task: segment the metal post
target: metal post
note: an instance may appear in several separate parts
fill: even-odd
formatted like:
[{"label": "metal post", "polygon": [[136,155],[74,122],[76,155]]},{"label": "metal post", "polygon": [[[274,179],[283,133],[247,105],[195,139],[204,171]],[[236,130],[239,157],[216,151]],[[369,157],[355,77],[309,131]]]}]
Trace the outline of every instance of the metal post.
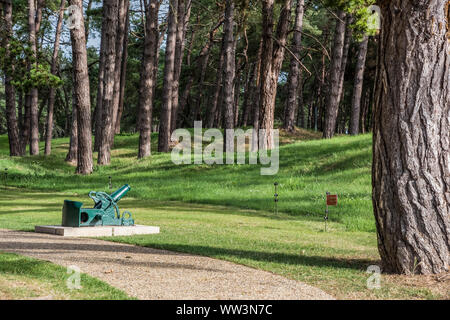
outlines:
[{"label": "metal post", "polygon": [[110,175],[109,177],[109,190],[113,189],[112,188],[112,179]]},{"label": "metal post", "polygon": [[276,182],[274,183],[275,189],[274,199],[275,205],[274,204],[275,208],[275,214],[278,214],[278,196],[279,196],[277,191],[278,183]]},{"label": "metal post", "polygon": [[328,205],[328,196],[331,194],[328,192],[325,194],[327,195],[326,204],[326,212],[325,210],[326,215],[324,219],[325,219],[325,232],[327,232],[327,223],[329,218],[328,217],[329,212]]}]

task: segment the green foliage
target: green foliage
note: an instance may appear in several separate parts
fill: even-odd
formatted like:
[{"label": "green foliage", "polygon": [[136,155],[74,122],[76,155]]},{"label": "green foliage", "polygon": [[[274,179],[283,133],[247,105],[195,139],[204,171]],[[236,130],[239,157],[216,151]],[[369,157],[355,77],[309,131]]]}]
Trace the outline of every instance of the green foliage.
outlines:
[{"label": "green foliage", "polygon": [[375,0],[323,0],[323,3],[327,6],[333,9],[337,9],[342,10],[352,15],[354,19],[353,25],[352,26],[354,30],[356,38],[361,38],[365,34],[373,35],[375,31],[368,28],[368,23],[371,13],[367,10],[371,5],[375,3]]},{"label": "green foliage", "polygon": [[57,76],[51,74],[49,65],[37,64],[38,65],[33,65],[30,71],[30,77],[25,82],[25,86],[32,87],[37,87],[41,89],[45,88],[54,87],[59,87],[62,83],[61,79]]},{"label": "green foliage", "polygon": [[36,58],[28,43],[14,38],[10,36],[9,43],[9,54],[5,47],[0,48],[0,67],[4,73],[12,77],[12,84],[20,90],[26,92],[29,88],[34,87],[41,89],[55,88],[61,85],[62,83],[61,79],[50,72],[50,65],[41,57]]}]

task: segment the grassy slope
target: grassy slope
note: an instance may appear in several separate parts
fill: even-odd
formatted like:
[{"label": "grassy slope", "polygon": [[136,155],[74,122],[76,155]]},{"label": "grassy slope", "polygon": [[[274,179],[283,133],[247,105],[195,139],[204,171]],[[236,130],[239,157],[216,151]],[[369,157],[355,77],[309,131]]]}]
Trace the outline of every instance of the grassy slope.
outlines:
[{"label": "grassy slope", "polygon": [[344,224],[348,230],[368,231],[373,232],[375,228],[372,212],[370,178],[371,150],[371,137],[367,135],[356,138],[342,137],[325,142],[321,140],[295,143],[283,146],[280,152],[280,170],[278,176],[260,176],[260,166],[241,165],[225,166],[190,165],[176,166],[171,162],[170,154],[156,154],[150,158],[136,161],[137,140],[136,136],[123,136],[117,138],[111,167],[95,167],[95,173],[89,177],[73,176],[74,168],[63,162],[67,148],[67,138],[54,141],[54,155],[47,160],[43,157],[10,159],[6,156],[8,151],[6,137],[0,137],[0,168],[9,167],[9,185],[51,191],[56,190],[60,192],[85,194],[92,190],[102,190],[107,188],[108,176],[112,176],[114,186],[130,183],[133,189],[128,196],[143,199],[178,201],[230,206],[240,208],[273,211],[274,181],[280,182],[279,192],[280,196],[279,210],[294,217],[306,216],[315,221],[323,220],[324,213],[324,199],[326,191],[339,193],[341,206],[331,211],[331,220]]},{"label": "grassy slope", "polygon": [[50,263],[12,254],[0,254],[0,300],[9,299],[64,299],[79,300],[86,299],[117,300],[130,299],[127,295],[121,291],[108,285],[101,281],[83,274],[81,275],[80,284],[82,288],[79,290],[71,290],[67,288],[66,283],[69,276],[64,268]]},{"label": "grassy slope", "polygon": [[[128,198],[121,202],[121,208],[131,210],[140,224],[160,225],[162,231],[161,235],[111,239],[118,241],[210,256],[227,260],[274,272],[315,285],[340,298],[441,298],[446,296],[437,281],[415,277],[383,276],[381,290],[370,291],[366,288],[367,266],[378,263],[379,257],[377,252],[370,198],[370,136],[336,138],[330,141],[312,141],[282,146],[280,174],[275,177],[260,177],[258,167],[244,166],[173,166],[168,155],[155,154],[152,158],[139,161],[135,159],[136,137],[118,137],[112,166],[100,168],[90,177],[73,176],[73,168],[63,163],[68,140],[56,140],[54,156],[44,162],[43,157],[15,159],[0,155],[0,168],[7,166],[11,172],[8,190],[0,194],[0,227],[32,231],[34,224],[60,224],[62,201],[67,198],[84,201],[90,206],[86,191],[106,189],[109,174],[113,177],[113,184],[131,183],[133,190]],[[332,221],[328,233],[323,232],[324,193],[328,190],[340,194],[340,206],[331,212]],[[273,214],[273,183],[276,179],[280,184],[280,214]],[[5,141],[0,136],[0,149],[5,155]],[[40,191],[17,189],[17,185]]]}]

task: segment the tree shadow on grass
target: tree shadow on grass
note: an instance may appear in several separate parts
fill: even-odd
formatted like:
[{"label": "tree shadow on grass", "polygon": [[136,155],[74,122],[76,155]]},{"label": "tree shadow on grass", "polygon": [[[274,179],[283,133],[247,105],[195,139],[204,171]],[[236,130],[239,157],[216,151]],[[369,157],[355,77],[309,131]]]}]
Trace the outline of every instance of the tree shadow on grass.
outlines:
[{"label": "tree shadow on grass", "polygon": [[44,274],[43,270],[48,264],[48,262],[41,261],[37,260],[33,260],[26,258],[17,256],[18,257],[14,258],[15,256],[11,255],[11,259],[3,260],[0,264],[0,273],[5,274],[14,274],[31,276],[38,277],[42,277]]},{"label": "tree shadow on grass", "polygon": [[[18,247],[24,250],[31,252],[46,250],[53,252],[57,255],[59,251],[67,251],[99,252],[99,258],[102,252],[114,252],[118,254],[123,253],[159,254],[178,255],[181,253],[198,255],[222,259],[238,259],[251,260],[259,262],[283,264],[288,265],[298,265],[314,267],[348,269],[362,271],[366,269],[368,265],[374,264],[374,260],[355,258],[312,256],[279,252],[269,252],[206,246],[196,245],[172,244],[141,244],[137,246],[110,245],[89,243],[75,245],[62,242],[58,243],[38,242],[17,242],[12,243],[0,243],[0,250],[8,251]],[[128,242],[126,239],[109,239],[117,242],[121,241]],[[154,252],[150,248],[160,249],[165,251]]]},{"label": "tree shadow on grass", "polygon": [[362,271],[366,270],[369,265],[374,264],[374,260],[354,258],[326,257],[320,256],[310,256],[298,254],[293,254],[278,252],[268,252],[248,250],[225,248],[194,245],[174,244],[149,244],[144,246],[146,246],[158,249],[167,250],[174,252],[178,252],[201,255],[219,259],[225,257],[250,260],[261,262],[273,263],[291,265],[299,265],[315,267],[349,269]]}]

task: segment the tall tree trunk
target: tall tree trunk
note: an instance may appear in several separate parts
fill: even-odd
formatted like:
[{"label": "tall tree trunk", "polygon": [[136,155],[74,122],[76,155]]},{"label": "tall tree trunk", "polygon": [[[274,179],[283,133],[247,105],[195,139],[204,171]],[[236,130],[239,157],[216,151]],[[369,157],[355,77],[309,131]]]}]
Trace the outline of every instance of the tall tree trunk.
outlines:
[{"label": "tall tree trunk", "polygon": [[239,124],[239,116],[240,112],[239,111],[240,102],[241,84],[241,72],[237,71],[235,79],[234,96],[234,127],[237,127]]},{"label": "tall tree trunk", "polygon": [[296,60],[300,59],[300,54],[301,48],[303,20],[304,10],[304,0],[297,0],[296,13],[292,50],[292,54],[297,58],[292,57],[291,60],[289,77],[288,82],[288,92],[287,103],[285,107],[285,111],[284,128],[288,131],[293,131],[295,123],[295,115],[297,111],[298,107],[298,93],[299,83],[301,82],[300,75],[300,63]]},{"label": "tall tree trunk", "polygon": [[61,89],[62,88],[58,88],[56,92],[57,93],[57,97],[59,101],[59,104],[63,106],[64,126],[62,129],[62,136],[66,136],[68,131],[69,131],[69,125],[71,117],[70,112],[70,106]]},{"label": "tall tree trunk", "polygon": [[175,65],[175,58],[176,36],[177,26],[176,19],[177,21],[178,0],[170,0],[167,37],[165,64],[163,88],[163,94],[160,121],[158,148],[159,152],[168,152],[171,134],[170,129],[171,124],[172,102],[173,84]]},{"label": "tall tree trunk", "polygon": [[363,106],[361,114],[361,118],[360,125],[361,131],[363,134],[367,132],[368,128],[369,121],[369,106],[371,103],[371,96],[372,98],[371,90],[367,89],[366,90],[363,101]]},{"label": "tall tree trunk", "polygon": [[[30,90],[29,96],[30,126],[30,155],[39,155],[39,147],[38,106],[38,90],[34,85]],[[36,18],[36,9],[34,0],[29,0],[28,3],[29,8],[28,9],[29,38],[29,42],[32,54],[36,60],[37,58],[36,33],[37,33]],[[37,66],[37,60],[34,65]]]},{"label": "tall tree trunk", "polygon": [[[348,58],[350,45],[352,40],[353,32],[351,28],[351,24],[353,23],[353,17],[347,14],[346,25],[346,30],[344,44],[343,53],[341,63],[341,72],[339,82],[339,98],[338,103],[339,107],[345,108],[345,106],[341,106],[341,101],[343,101],[345,97],[345,86],[344,84],[345,80],[345,76]],[[346,114],[343,114],[340,120],[345,119]]]},{"label": "tall tree trunk", "polygon": [[[321,63],[321,67],[320,71],[315,70],[317,74],[316,79],[314,86],[317,94],[311,96],[310,105],[310,115],[311,119],[310,124],[310,129],[314,129],[316,130],[323,131],[323,117],[325,106],[326,87],[325,82],[327,71],[326,57],[327,55],[325,48],[322,52]],[[329,41],[327,32],[325,35],[325,42]]]},{"label": "tall tree trunk", "polygon": [[29,91],[24,93],[24,108],[23,119],[20,137],[21,135],[21,153],[24,154],[26,153],[26,148],[29,143],[30,137],[30,101],[31,101],[30,97],[30,93]]},{"label": "tall tree trunk", "polygon": [[252,105],[253,100],[249,100],[252,98],[254,85],[253,84],[255,80],[256,70],[257,63],[255,63],[249,66],[249,72],[247,75],[247,79],[245,84],[244,95],[243,108],[242,115],[240,123],[240,126],[246,127],[249,121],[250,110]]},{"label": "tall tree trunk", "polygon": [[307,80],[306,78],[305,80],[301,81],[303,82],[299,85],[298,104],[299,107],[295,118],[297,119],[297,123],[298,127],[306,129],[305,118],[305,110],[304,99],[303,94]]},{"label": "tall tree trunk", "polygon": [[223,36],[221,48],[219,56],[219,60],[216,80],[216,84],[214,93],[213,100],[210,111],[207,114],[207,128],[214,128],[216,114],[220,107],[220,100],[221,92],[223,84],[223,73],[222,71],[224,67],[224,42],[225,38]]},{"label": "tall tree trunk", "polygon": [[116,0],[104,0],[103,7],[103,20],[105,33],[104,46],[104,64],[102,106],[102,118],[101,141],[99,146],[98,165],[108,165],[110,162],[111,144],[113,132],[114,91],[115,67],[116,37],[117,27],[118,5]]},{"label": "tall tree trunk", "polygon": [[24,112],[24,95],[22,91],[23,90],[18,90],[18,124],[19,136],[20,152],[22,156],[26,154],[24,153],[22,153],[22,145],[21,141],[23,124]]},{"label": "tall tree trunk", "polygon": [[101,143],[102,127],[102,120],[103,110],[102,106],[104,86],[104,76],[105,54],[105,40],[106,36],[105,23],[102,23],[101,34],[100,48],[99,57],[100,55],[99,61],[98,82],[96,102],[96,106],[94,114],[95,130],[95,134],[94,151],[99,151]]},{"label": "tall tree trunk", "polygon": [[273,22],[274,0],[263,0],[263,43],[262,58],[260,104],[260,128],[265,130],[262,136],[263,140],[259,142],[259,146],[264,150],[270,150],[274,148],[273,134],[275,105],[278,80],[284,56],[286,42],[290,21],[292,0],[285,0],[281,11],[274,42],[273,29],[274,20]]},{"label": "tall tree trunk", "polygon": [[[75,102],[75,97],[73,97],[72,100],[72,115],[71,128],[70,137],[69,150],[67,155],[65,161],[71,163],[76,163],[77,161],[78,149],[78,125],[77,108]],[[67,94],[67,92],[64,93]],[[73,94],[74,96],[74,91]]]},{"label": "tall tree trunk", "polygon": [[[222,93],[223,99],[224,123],[225,129],[234,129],[234,88],[235,66],[234,36],[233,34],[234,22],[234,0],[226,0],[226,6],[224,28],[224,57],[223,80],[223,89]],[[225,150],[232,150],[235,142],[226,135],[225,136],[225,145],[224,143]]]},{"label": "tall tree trunk", "polygon": [[181,126],[189,121],[189,115],[184,111],[186,111],[186,107],[188,103],[190,95],[190,92],[194,83],[194,77],[192,74],[189,78],[180,101],[177,119],[177,127]]},{"label": "tall tree trunk", "polygon": [[[208,65],[211,49],[214,43],[214,37],[223,22],[222,18],[212,29],[209,34],[209,40],[201,50],[197,62],[197,69],[200,70],[198,95],[196,99],[196,102],[191,111],[191,119],[192,125],[198,118],[199,114],[201,114],[201,108],[203,104],[203,92],[204,82]],[[217,99],[213,99],[213,105],[211,110],[207,107],[205,111],[206,127],[213,126],[214,119],[213,119],[217,105],[216,101],[220,98],[217,95]],[[218,87],[215,93],[220,94],[220,90],[222,83],[222,75],[221,71],[223,68],[223,44],[219,56],[219,67],[217,80]],[[187,99],[194,80],[195,74],[192,73],[186,86],[185,93],[183,99],[183,107],[186,105]],[[210,115],[212,111],[213,115]]]},{"label": "tall tree trunk", "polygon": [[[207,50],[205,52],[201,52],[201,56],[199,58],[198,62],[198,66],[200,69],[199,81],[198,88],[197,92],[198,92],[193,110],[192,123],[199,118],[199,114],[201,118],[203,102],[204,90],[204,84],[209,60],[210,50],[209,44],[202,48]],[[193,77],[194,79],[194,74]]]},{"label": "tall tree trunk", "polygon": [[[155,48],[156,62],[154,65],[153,69],[154,77],[154,81],[152,91],[153,89],[153,99],[155,98],[158,80],[159,74],[159,63],[160,59],[161,47],[165,37],[166,32],[167,32],[168,25],[169,24],[165,23],[161,25],[157,25],[157,38],[158,42],[157,43],[157,47]],[[165,20],[167,23],[169,12],[167,12],[167,16]],[[161,6],[161,0],[158,5]],[[153,119],[151,119],[152,123]],[[158,130],[159,132],[159,127]]]},{"label": "tall tree trunk", "polygon": [[35,9],[36,9],[35,23],[36,37],[36,46],[38,46],[38,35],[37,35],[40,29],[41,24],[42,20],[42,16],[43,10],[45,3],[46,0],[39,0],[35,1],[36,5]]},{"label": "tall tree trunk", "polygon": [[83,10],[83,5],[82,0],[70,0],[69,4],[79,7],[80,13],[78,18],[80,22],[76,28],[72,28],[70,32],[71,37],[72,49],[74,80],[74,88],[77,114],[78,136],[77,165],[76,173],[80,174],[91,174],[93,170],[91,123],[90,89],[89,82],[85,33]]},{"label": "tall tree trunk", "polygon": [[[19,132],[16,113],[16,98],[15,89],[12,83],[12,78],[8,71],[5,71],[5,97],[6,117],[10,154],[10,156],[22,156],[21,147],[19,137]],[[10,46],[9,41],[12,34],[13,23],[12,14],[12,4],[11,0],[6,0],[3,4],[3,16],[5,23],[5,33],[3,41],[3,46],[6,50],[5,51],[6,57],[10,56]],[[13,70],[15,66],[9,66]]]},{"label": "tall tree trunk", "polygon": [[143,158],[151,155],[151,122],[153,106],[153,87],[155,79],[154,67],[158,62],[156,59],[156,53],[159,37],[157,20],[159,8],[159,0],[150,0],[147,10],[147,14],[145,24],[146,33],[144,43],[145,41],[141,70],[141,74],[139,94],[139,117],[138,115],[140,137],[139,138],[139,145],[138,158]]},{"label": "tall tree trunk", "polygon": [[258,133],[260,122],[260,115],[261,81],[262,53],[264,42],[263,44],[264,39],[261,37],[257,55],[257,64],[255,72],[256,73],[255,78],[254,86],[253,90],[254,94],[252,97],[253,104],[252,111],[252,122],[253,126],[252,143],[251,151],[255,152],[259,150],[259,138]]},{"label": "tall tree trunk", "polygon": [[42,113],[46,105],[47,107],[48,103],[48,98],[46,98],[44,97],[39,105],[38,112],[38,116],[39,132],[42,132],[44,137],[45,137],[46,133],[45,130],[45,126],[44,129],[42,124],[41,126],[41,119]]},{"label": "tall tree trunk", "polygon": [[123,51],[123,58],[121,64],[120,90],[119,95],[119,103],[116,122],[115,129],[115,134],[120,134],[121,128],[121,121],[123,113],[124,107],[124,99],[126,83],[127,66],[128,54],[128,43],[129,35],[128,37],[129,29],[129,7],[127,7],[126,20],[125,28],[124,32]]},{"label": "tall tree trunk", "polygon": [[369,37],[366,35],[363,39],[359,46],[357,62],[355,73],[355,77],[354,84],[351,109],[350,132],[351,135],[358,135],[359,133],[360,122],[361,104],[364,77],[366,57],[367,56],[368,44]]},{"label": "tall tree trunk", "polygon": [[[53,134],[53,117],[55,100],[56,90],[55,88],[50,88],[48,103],[48,109],[46,123],[45,151],[45,155],[47,156],[51,154],[51,146]],[[56,30],[55,34],[55,38],[53,50],[52,62],[51,69],[51,73],[55,75],[57,73],[60,38],[62,27],[63,18],[64,14],[65,0],[61,0],[60,8]]]},{"label": "tall tree trunk", "polygon": [[172,133],[176,128],[179,104],[179,87],[181,71],[184,56],[185,42],[186,34],[190,16],[192,0],[179,0],[178,6],[177,21],[176,41],[175,58],[174,75],[172,93],[172,103],[170,131]]},{"label": "tall tree trunk", "polygon": [[344,51],[344,45],[346,30],[346,13],[342,11],[339,11],[336,26],[334,39],[334,43],[331,61],[329,89],[326,106],[325,123],[323,134],[323,138],[331,138],[334,136],[339,107],[339,103],[341,95],[340,84],[342,69],[342,59]]},{"label": "tall tree trunk", "polygon": [[377,90],[374,114],[373,204],[378,236],[378,246],[384,270],[388,272],[430,274],[450,271],[450,117],[450,50],[449,27],[450,15],[448,2],[439,0],[421,1],[393,0],[381,4],[383,21],[379,51]]},{"label": "tall tree trunk", "polygon": [[94,120],[95,128],[94,126],[95,136],[94,151],[99,151],[101,143],[102,136],[103,114],[103,110],[102,106],[104,91],[104,75],[105,55],[106,57],[105,48],[105,41],[106,35],[105,24],[103,20],[101,30],[101,36],[99,56],[99,64],[97,92],[96,103],[96,107],[94,113]]},{"label": "tall tree trunk", "polygon": [[88,0],[87,8],[86,12],[87,12],[85,24],[85,35],[86,43],[88,42],[90,30],[90,18],[89,11],[91,10],[92,6],[93,0]]},{"label": "tall tree trunk", "polygon": [[112,116],[112,127],[111,131],[110,140],[111,148],[114,144],[114,139],[116,131],[116,124],[118,115],[121,87],[120,89],[121,81],[121,77],[123,58],[124,49],[123,42],[124,44],[126,26],[127,16],[129,4],[129,0],[119,0],[117,22],[116,40],[115,49],[115,64],[114,79]]}]

